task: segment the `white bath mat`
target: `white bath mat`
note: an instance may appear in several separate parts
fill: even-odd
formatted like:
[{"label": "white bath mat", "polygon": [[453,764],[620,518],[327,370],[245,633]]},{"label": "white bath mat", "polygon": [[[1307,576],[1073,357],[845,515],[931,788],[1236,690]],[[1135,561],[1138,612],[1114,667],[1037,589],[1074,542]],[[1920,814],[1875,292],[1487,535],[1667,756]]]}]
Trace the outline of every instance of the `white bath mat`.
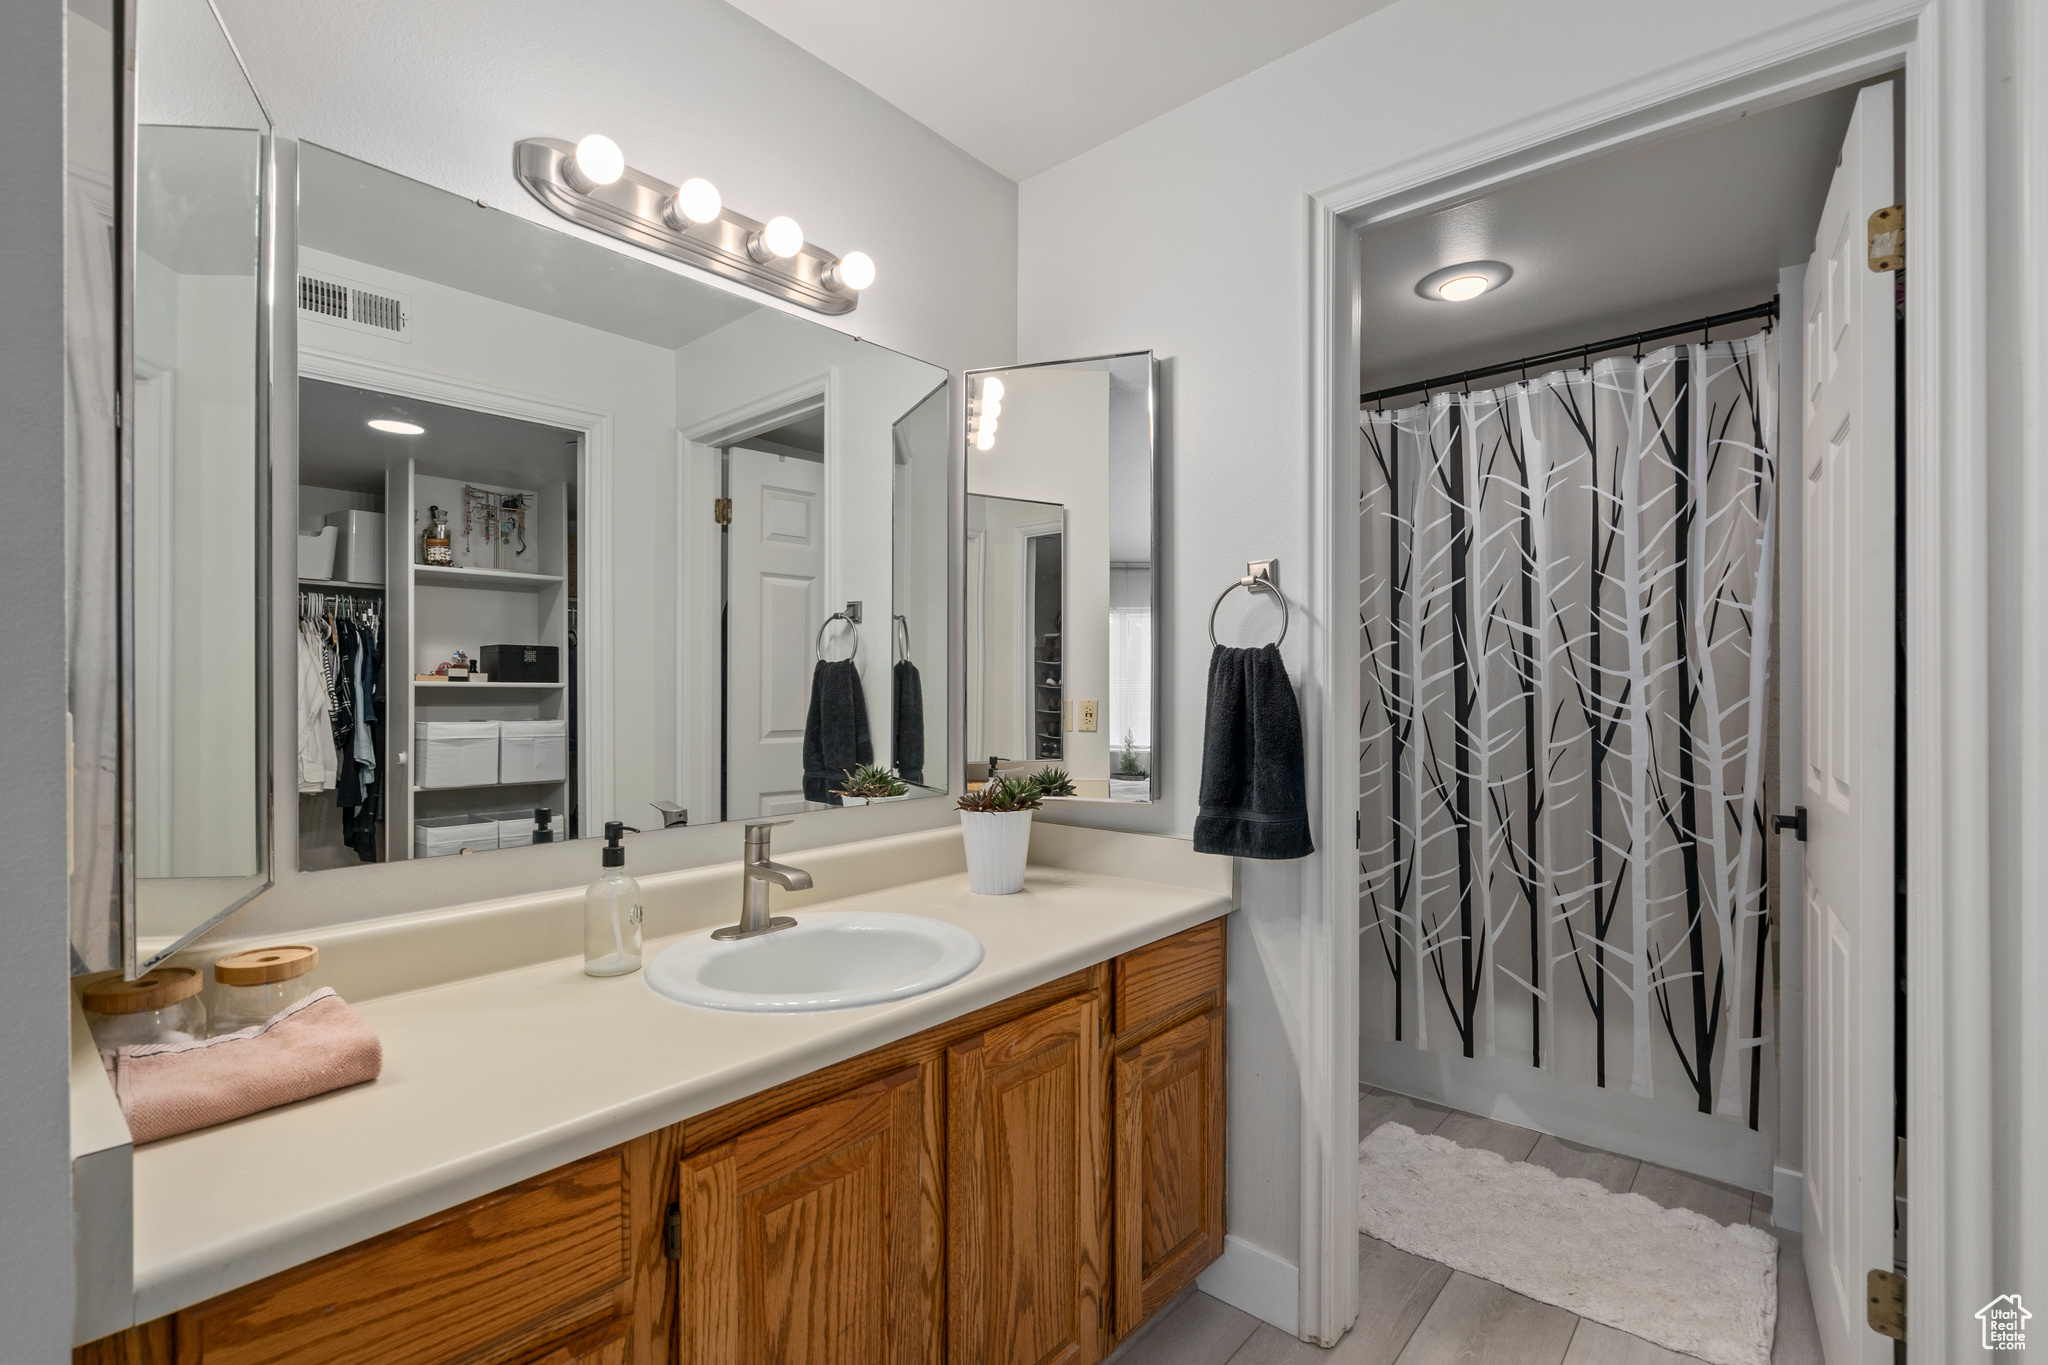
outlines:
[{"label": "white bath mat", "polygon": [[1721,1365],[1769,1365],[1776,1313],[1777,1240],[1767,1232],[1750,1226],[1724,1226],[1688,1209],[1665,1209],[1640,1194],[1616,1194],[1591,1181],[1562,1177],[1551,1171],[1386,1122],[1360,1145],[1359,1204],[1362,1231],[1394,1246],[1666,1347]]}]

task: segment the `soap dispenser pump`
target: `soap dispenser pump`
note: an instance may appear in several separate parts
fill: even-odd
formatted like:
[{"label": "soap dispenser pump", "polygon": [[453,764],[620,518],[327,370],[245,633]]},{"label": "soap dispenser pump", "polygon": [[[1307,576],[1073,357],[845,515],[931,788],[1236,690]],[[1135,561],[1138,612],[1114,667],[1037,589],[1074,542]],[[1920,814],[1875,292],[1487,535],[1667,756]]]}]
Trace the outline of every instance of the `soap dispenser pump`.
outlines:
[{"label": "soap dispenser pump", "polygon": [[585,919],[585,973],[603,978],[638,971],[642,964],[642,908],[639,883],[624,871],[625,853],[621,840],[628,827],[616,820],[605,824],[606,845],[602,853],[602,871],[586,890]]}]

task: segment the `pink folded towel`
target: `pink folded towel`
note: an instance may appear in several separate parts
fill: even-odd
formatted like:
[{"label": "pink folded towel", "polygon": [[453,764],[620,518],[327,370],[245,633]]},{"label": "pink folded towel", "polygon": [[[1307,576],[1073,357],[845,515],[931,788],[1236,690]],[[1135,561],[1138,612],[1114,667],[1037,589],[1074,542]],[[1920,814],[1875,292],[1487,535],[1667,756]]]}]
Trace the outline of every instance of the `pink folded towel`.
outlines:
[{"label": "pink folded towel", "polygon": [[124,1046],[102,1055],[136,1145],[213,1125],[378,1077],[381,1069],[381,1045],[375,1034],[330,988],[321,988],[262,1024],[217,1037],[185,1043]]}]

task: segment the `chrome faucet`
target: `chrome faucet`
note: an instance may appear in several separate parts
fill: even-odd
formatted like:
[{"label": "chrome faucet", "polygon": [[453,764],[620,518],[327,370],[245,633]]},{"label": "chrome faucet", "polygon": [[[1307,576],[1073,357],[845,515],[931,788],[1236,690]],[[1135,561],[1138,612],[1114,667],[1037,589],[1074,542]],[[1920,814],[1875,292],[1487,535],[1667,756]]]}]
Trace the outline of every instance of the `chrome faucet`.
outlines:
[{"label": "chrome faucet", "polygon": [[764,934],[794,926],[797,921],[790,916],[770,916],[770,883],[789,891],[803,891],[813,886],[811,875],[802,869],[775,863],[769,857],[772,828],[792,822],[783,820],[747,823],[744,836],[742,916],[739,923],[714,930],[712,937],[719,940],[735,940]]}]

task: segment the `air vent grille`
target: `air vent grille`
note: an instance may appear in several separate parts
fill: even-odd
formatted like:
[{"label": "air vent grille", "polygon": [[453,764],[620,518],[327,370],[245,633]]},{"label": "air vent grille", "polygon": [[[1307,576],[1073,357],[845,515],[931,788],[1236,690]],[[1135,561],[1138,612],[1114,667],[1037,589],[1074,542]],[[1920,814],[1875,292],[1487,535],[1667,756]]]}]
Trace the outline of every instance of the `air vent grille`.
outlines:
[{"label": "air vent grille", "polygon": [[404,331],[404,309],[399,299],[355,289],[352,293],[352,316],[356,322],[388,331],[399,332]]},{"label": "air vent grille", "polygon": [[341,325],[409,342],[410,307],[404,296],[365,288],[342,280],[302,274],[299,278],[299,306],[302,312]]},{"label": "air vent grille", "polygon": [[303,310],[324,316],[346,318],[349,312],[348,290],[346,286],[309,276],[301,276],[299,282],[300,289],[299,306]]}]

